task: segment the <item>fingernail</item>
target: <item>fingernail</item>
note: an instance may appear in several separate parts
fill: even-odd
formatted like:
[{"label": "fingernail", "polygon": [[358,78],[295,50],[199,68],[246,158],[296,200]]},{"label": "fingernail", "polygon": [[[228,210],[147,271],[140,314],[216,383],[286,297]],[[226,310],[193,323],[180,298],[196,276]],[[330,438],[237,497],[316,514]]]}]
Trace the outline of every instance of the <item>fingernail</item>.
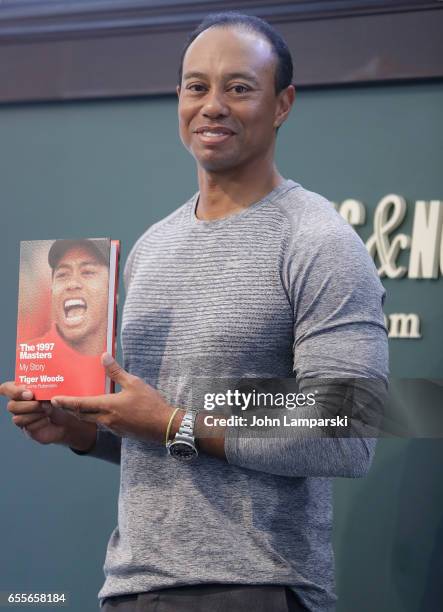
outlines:
[{"label": "fingernail", "polygon": [[58,401],[58,400],[53,398],[52,400],[51,398],[51,402],[52,406],[59,407],[60,405]]},{"label": "fingernail", "polygon": [[111,354],[107,353],[106,353],[103,355],[102,362],[104,366],[108,366],[112,364],[114,360],[114,359]]},{"label": "fingernail", "polygon": [[27,390],[23,392],[21,396],[23,400],[31,400],[33,396],[33,393],[31,391]]}]

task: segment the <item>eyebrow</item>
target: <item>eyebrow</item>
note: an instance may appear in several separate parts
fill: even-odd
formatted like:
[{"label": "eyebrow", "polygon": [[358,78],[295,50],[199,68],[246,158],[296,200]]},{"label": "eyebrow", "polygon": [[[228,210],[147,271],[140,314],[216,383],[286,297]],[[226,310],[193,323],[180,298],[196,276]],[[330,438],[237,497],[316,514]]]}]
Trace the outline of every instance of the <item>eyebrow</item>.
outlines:
[{"label": "eyebrow", "polygon": [[[242,79],[247,80],[253,83],[257,86],[259,85],[257,80],[251,73],[243,72],[233,72],[225,75],[227,80],[238,79]],[[187,80],[193,78],[207,79],[208,77],[206,73],[195,71],[184,73],[183,80]]]},{"label": "eyebrow", "polygon": [[[80,262],[80,267],[90,266],[97,266],[100,264],[95,260],[87,260]],[[70,269],[72,268],[72,264],[66,263],[65,263],[58,265],[55,271],[57,271],[64,268],[66,269]]]}]

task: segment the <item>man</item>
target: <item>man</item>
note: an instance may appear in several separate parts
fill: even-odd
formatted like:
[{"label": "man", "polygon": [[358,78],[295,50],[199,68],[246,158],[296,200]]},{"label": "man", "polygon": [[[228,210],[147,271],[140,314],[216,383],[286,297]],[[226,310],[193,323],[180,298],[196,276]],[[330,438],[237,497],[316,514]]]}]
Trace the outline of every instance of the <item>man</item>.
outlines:
[{"label": "man", "polygon": [[[119,394],[94,398],[54,398],[48,424],[37,405],[8,384],[2,386],[17,425],[47,431],[57,419],[68,418],[61,408],[73,409],[79,417],[75,427],[62,421],[63,441],[75,451],[121,464],[122,485],[119,502],[119,522],[110,539],[105,566],[106,581],[99,594],[104,610],[244,611],[333,610],[335,601],[332,542],[332,509],[331,476],[364,476],[374,453],[373,441],[359,438],[314,439],[295,434],[280,439],[240,434],[240,427],[205,426],[201,402],[194,396],[193,381],[201,377],[289,377],[295,370],[301,391],[314,379],[337,377],[374,378],[384,385],[387,377],[387,344],[382,312],[383,288],[362,242],[325,199],[280,176],[273,160],[276,134],[293,105],[292,64],[286,45],[275,31],[259,19],[231,14],[210,16],[191,37],[183,56],[178,89],[180,136],[197,163],[199,192],[173,213],[149,229],[134,246],[125,269],[127,296],[121,331],[125,371],[106,354],[102,359],[109,375],[123,387]],[[99,410],[99,415],[86,415],[83,410]]]},{"label": "man", "polygon": [[[64,381],[57,383],[61,393],[69,395],[100,394],[103,390],[103,369],[100,359],[101,354],[106,350],[108,307],[109,265],[109,241],[102,239],[82,239],[80,240],[58,240],[53,242],[48,253],[48,262],[52,272],[51,295],[51,327],[42,337],[31,339],[19,337],[18,343],[25,341],[28,345],[49,345],[53,347],[51,359],[32,359],[33,365],[38,365],[47,377],[57,377],[65,373],[69,367],[75,364],[78,375],[71,369],[71,376],[64,376]],[[21,362],[18,354],[17,363]]]},{"label": "man", "polygon": [[52,270],[52,313],[55,329],[68,345],[81,354],[92,355],[102,354],[106,346],[108,305],[109,263],[109,244],[107,240],[56,240],[48,252],[48,262]]}]

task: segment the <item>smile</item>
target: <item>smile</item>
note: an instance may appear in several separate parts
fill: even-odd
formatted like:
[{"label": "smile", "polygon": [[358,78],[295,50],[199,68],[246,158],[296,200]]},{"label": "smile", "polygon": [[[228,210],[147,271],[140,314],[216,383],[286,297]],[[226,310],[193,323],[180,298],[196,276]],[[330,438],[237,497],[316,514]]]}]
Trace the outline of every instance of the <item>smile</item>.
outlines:
[{"label": "smile", "polygon": [[198,132],[206,136],[212,136],[229,135],[229,132],[224,131],[210,130],[204,130],[200,132]]},{"label": "smile", "polygon": [[65,323],[69,326],[74,326],[82,323],[86,316],[87,308],[87,304],[84,299],[80,298],[71,299],[65,300],[63,306],[65,318]]},{"label": "smile", "polygon": [[229,139],[234,134],[230,132],[211,131],[207,130],[201,131],[196,133],[200,141],[205,144],[218,144],[223,142]]},{"label": "smile", "polygon": [[229,128],[223,125],[203,125],[194,130],[194,132],[201,143],[206,144],[219,144],[224,142],[232,136],[235,135],[235,132]]}]

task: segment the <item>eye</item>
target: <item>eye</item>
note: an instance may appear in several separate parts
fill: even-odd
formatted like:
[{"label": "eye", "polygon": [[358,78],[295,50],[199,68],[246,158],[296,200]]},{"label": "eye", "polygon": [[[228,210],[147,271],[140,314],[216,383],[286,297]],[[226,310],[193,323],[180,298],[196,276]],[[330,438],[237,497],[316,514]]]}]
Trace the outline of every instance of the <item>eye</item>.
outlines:
[{"label": "eye", "polygon": [[66,278],[67,278],[67,272],[57,272],[54,277],[57,280],[62,280]]},{"label": "eye", "polygon": [[87,277],[91,277],[95,275],[96,274],[96,270],[91,268],[92,269],[84,269],[82,272],[82,276]]},{"label": "eye", "polygon": [[200,93],[204,91],[205,91],[205,87],[203,84],[199,83],[192,83],[188,85],[187,84],[186,89],[195,93]]},{"label": "eye", "polygon": [[244,85],[238,84],[234,85],[228,90],[230,91],[234,91],[234,93],[239,94],[243,94],[248,92],[249,90],[250,92],[250,88]]}]

